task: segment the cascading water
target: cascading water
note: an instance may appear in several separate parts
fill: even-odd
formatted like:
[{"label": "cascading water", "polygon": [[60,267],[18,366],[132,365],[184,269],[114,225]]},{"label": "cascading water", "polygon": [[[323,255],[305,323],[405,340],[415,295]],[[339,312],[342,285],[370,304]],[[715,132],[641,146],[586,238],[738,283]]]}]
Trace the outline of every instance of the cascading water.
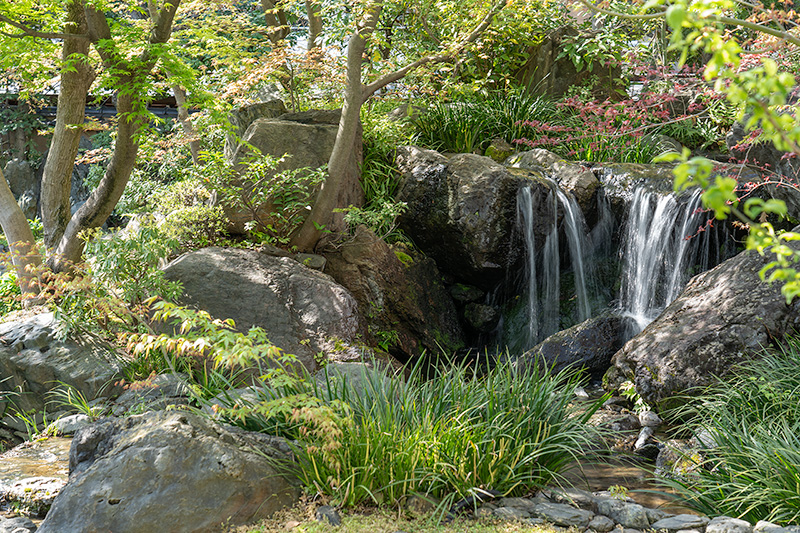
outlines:
[{"label": "cascading water", "polygon": [[578,321],[582,322],[591,317],[591,304],[587,284],[588,273],[586,267],[585,255],[587,248],[585,222],[581,211],[575,199],[558,190],[558,198],[564,210],[564,221],[572,268],[574,273],[578,307]]},{"label": "cascading water", "polygon": [[524,186],[518,193],[517,218],[526,246],[526,281],[527,285],[526,306],[527,317],[523,343],[518,343],[526,350],[560,329],[561,275],[558,215],[560,206],[563,214],[562,223],[568,246],[571,266],[574,275],[578,306],[576,314],[579,322],[591,317],[590,278],[586,258],[587,243],[585,223],[582,212],[574,199],[564,193],[552,181],[552,189],[546,200],[548,206],[552,206],[553,217],[551,226],[538,257],[534,235],[534,207],[530,188]]},{"label": "cascading water", "polygon": [[701,191],[694,191],[687,201],[680,202],[675,196],[648,191],[644,188],[637,188],[630,209],[621,256],[622,266],[620,305],[623,315],[629,319],[627,335],[632,336],[641,331],[660,314],[662,310],[678,296],[688,280],[690,266],[703,271],[710,267],[710,244],[711,232],[701,232],[695,235],[707,219],[707,215],[701,212]]}]

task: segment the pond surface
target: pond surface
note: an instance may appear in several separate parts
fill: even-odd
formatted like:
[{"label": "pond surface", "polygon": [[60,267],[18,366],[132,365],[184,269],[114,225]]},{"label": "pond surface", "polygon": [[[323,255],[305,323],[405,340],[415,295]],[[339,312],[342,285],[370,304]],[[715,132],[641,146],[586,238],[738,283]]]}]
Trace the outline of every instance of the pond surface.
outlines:
[{"label": "pond surface", "polygon": [[6,484],[26,478],[35,477],[46,477],[57,478],[66,480],[68,476],[68,463],[71,438],[52,437],[47,439],[25,443],[0,455],[0,484]]},{"label": "pond surface", "polygon": [[627,490],[626,494],[637,503],[646,507],[659,509],[673,513],[697,513],[680,505],[677,501],[677,497],[666,488],[660,486],[655,483],[651,465],[644,465],[634,459],[630,459],[623,457],[609,457],[602,463],[588,463],[577,466],[568,471],[565,475],[566,480],[576,488],[593,492],[609,490],[612,486],[622,487]]}]

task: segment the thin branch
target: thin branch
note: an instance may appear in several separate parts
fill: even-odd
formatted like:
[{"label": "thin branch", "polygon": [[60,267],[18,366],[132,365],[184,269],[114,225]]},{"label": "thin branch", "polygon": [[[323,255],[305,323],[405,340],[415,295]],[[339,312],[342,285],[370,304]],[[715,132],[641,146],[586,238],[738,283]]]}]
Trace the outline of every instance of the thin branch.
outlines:
[{"label": "thin branch", "polygon": [[636,15],[629,14],[601,8],[592,4],[587,0],[578,0],[579,2],[595,12],[620,18],[624,18],[630,20],[653,20],[664,16],[664,12],[656,13],[652,14]]},{"label": "thin branch", "polygon": [[365,86],[363,92],[363,101],[365,101],[378,90],[402,78],[412,71],[428,63],[437,63],[450,61],[469,44],[477,40],[480,35],[489,27],[495,15],[505,8],[509,0],[500,0],[493,6],[478,26],[454,48],[449,51],[436,54],[431,54],[409,64],[404,67],[393,72],[385,75]]},{"label": "thin branch", "polygon": [[77,34],[54,32],[42,32],[29,27],[4,15],[0,15],[0,22],[4,22],[9,25],[15,27],[23,32],[19,34],[12,34],[4,32],[0,32],[4,36],[11,38],[21,38],[30,37],[48,39],[83,39],[89,39],[89,36],[84,34]]},{"label": "thin branch", "polygon": [[[740,19],[731,18],[718,15],[709,15],[705,19],[712,21],[745,28],[771,35],[785,40],[800,47],[800,38],[794,36],[790,33],[759,24]],[[603,9],[593,5],[587,0],[577,0],[582,4],[596,12],[621,18],[631,20],[650,20],[664,17],[665,11],[659,13],[644,15],[633,15],[625,13]]]}]

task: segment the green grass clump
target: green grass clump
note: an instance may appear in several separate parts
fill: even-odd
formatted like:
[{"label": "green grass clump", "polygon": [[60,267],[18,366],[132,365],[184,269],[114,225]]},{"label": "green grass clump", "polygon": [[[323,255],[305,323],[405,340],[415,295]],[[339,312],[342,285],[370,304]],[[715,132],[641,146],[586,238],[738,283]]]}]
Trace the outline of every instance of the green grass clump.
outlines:
[{"label": "green grass clump", "polygon": [[414,122],[416,132],[414,138],[415,143],[440,151],[460,153],[472,153],[484,149],[494,138],[501,138],[510,143],[531,134],[531,128],[522,123],[530,119],[547,120],[555,116],[557,110],[553,101],[547,97],[529,94],[521,91],[492,92],[487,95],[480,94],[464,95],[451,102],[436,100]]},{"label": "green grass clump", "polygon": [[[239,408],[245,427],[280,434],[295,441],[299,475],[309,492],[330,496],[333,502],[344,507],[366,502],[395,505],[409,494],[423,494],[442,500],[445,506],[472,493],[475,487],[500,491],[503,495],[520,494],[549,483],[593,447],[595,431],[584,423],[600,404],[580,407],[572,403],[579,380],[575,373],[551,374],[545,370],[522,370],[506,363],[479,377],[462,367],[443,370],[428,380],[416,368],[406,380],[388,377],[382,372],[365,370],[345,378],[338,374],[296,381],[287,386],[261,389],[259,400],[274,404],[289,397],[303,398],[304,406],[293,408],[289,417],[274,415],[275,409]],[[320,416],[328,408],[335,416]]]},{"label": "green grass clump", "polygon": [[723,514],[743,518],[753,522],[764,520],[780,523],[797,523],[800,519],[800,371],[800,337],[789,337],[782,349],[765,351],[760,359],[742,364],[734,370],[731,376],[708,388],[700,398],[691,405],[692,417],[686,427],[702,437],[705,448],[702,452],[704,458],[694,474],[665,481],[681,493],[692,507],[709,515]]}]

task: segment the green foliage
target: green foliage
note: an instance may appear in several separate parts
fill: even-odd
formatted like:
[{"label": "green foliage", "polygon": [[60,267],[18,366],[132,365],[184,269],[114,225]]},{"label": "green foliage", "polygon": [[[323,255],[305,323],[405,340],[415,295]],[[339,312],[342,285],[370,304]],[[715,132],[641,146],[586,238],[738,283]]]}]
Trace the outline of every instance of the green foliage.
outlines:
[{"label": "green foliage", "polygon": [[59,383],[59,386],[49,391],[50,403],[56,404],[57,408],[65,408],[76,411],[87,416],[92,422],[102,416],[104,412],[104,408],[102,405],[94,404],[86,398],[84,394],[73,386],[65,383]]},{"label": "green foliage", "polygon": [[162,195],[152,199],[154,211],[163,215],[164,219],[161,230],[168,238],[177,240],[180,252],[209,246],[219,243],[226,235],[227,220],[221,205],[211,205],[211,193],[199,179],[188,179],[172,184]]},{"label": "green foliage", "polygon": [[531,135],[531,129],[522,123],[532,117],[542,120],[547,120],[555,116],[557,110],[554,103],[548,98],[519,91],[485,93],[469,93],[451,102],[435,101],[414,122],[416,132],[413,140],[423,146],[442,151],[461,153],[470,153],[482,150],[493,138],[501,138],[509,142]]},{"label": "green foliage", "polygon": [[129,229],[118,231],[109,235],[103,235],[99,228],[86,234],[87,243],[85,253],[91,260],[91,272],[96,282],[114,290],[125,303],[133,305],[141,304],[145,300],[155,296],[171,300],[177,298],[181,293],[180,283],[166,280],[163,271],[159,268],[160,262],[166,260],[178,246],[177,240],[168,237],[153,224],[143,223],[133,231]]},{"label": "green foliage", "polygon": [[20,288],[17,282],[17,277],[15,271],[9,266],[5,266],[7,270],[0,275],[0,317],[14,311],[22,309],[21,292]]},{"label": "green foliage", "polygon": [[756,358],[735,368],[729,377],[712,385],[677,414],[690,419],[683,428],[701,436],[701,461],[691,474],[664,481],[678,490],[690,506],[709,515],[725,515],[744,518],[754,523],[760,520],[791,524],[800,520],[800,493],[797,488],[800,475],[800,406],[796,394],[800,388],[800,339],[790,336],[780,349],[765,351]]},{"label": "green foliage", "polygon": [[474,487],[490,487],[507,495],[522,494],[551,482],[591,446],[593,430],[584,423],[601,403],[579,408],[571,403],[579,380],[571,372],[554,375],[535,369],[525,372],[512,365],[501,365],[481,377],[464,368],[450,368],[427,380],[417,367],[406,380],[391,378],[379,371],[364,370],[360,376],[346,378],[327,373],[317,380],[309,376],[283,387],[264,387],[259,390],[260,401],[250,403],[243,399],[229,398],[222,411],[246,427],[282,435],[296,442],[295,451],[302,479],[309,491],[330,495],[339,505],[352,506],[365,501],[394,505],[409,494],[422,494],[453,501],[470,495]]},{"label": "green foliage", "polygon": [[351,207],[344,209],[336,209],[335,211],[345,213],[344,219],[350,229],[354,229],[359,225],[363,224],[370,228],[378,237],[388,242],[394,242],[401,241],[405,239],[404,235],[397,230],[396,221],[397,217],[404,213],[408,205],[404,202],[385,201],[379,204],[372,203],[370,207],[361,208]]},{"label": "green foliage", "polygon": [[211,358],[215,367],[242,368],[261,363],[266,364],[270,363],[280,365],[267,373],[271,376],[283,375],[296,361],[296,356],[284,352],[269,341],[263,329],[254,326],[245,334],[235,331],[232,319],[222,320],[212,318],[207,312],[190,309],[165,301],[158,301],[153,304],[152,321],[165,323],[169,328],[173,328],[173,334],[131,333],[127,338],[127,346],[134,357],[142,355],[146,357],[156,352],[168,357],[177,356],[186,357]]},{"label": "green foliage", "polygon": [[286,155],[280,159],[267,155],[256,155],[235,167],[220,153],[204,152],[207,163],[204,178],[209,188],[217,193],[220,202],[234,210],[243,211],[253,219],[246,228],[254,236],[264,241],[274,244],[287,245],[294,230],[299,228],[311,206],[312,199],[326,176],[325,166],[317,169],[304,168],[279,170],[290,156]]}]

